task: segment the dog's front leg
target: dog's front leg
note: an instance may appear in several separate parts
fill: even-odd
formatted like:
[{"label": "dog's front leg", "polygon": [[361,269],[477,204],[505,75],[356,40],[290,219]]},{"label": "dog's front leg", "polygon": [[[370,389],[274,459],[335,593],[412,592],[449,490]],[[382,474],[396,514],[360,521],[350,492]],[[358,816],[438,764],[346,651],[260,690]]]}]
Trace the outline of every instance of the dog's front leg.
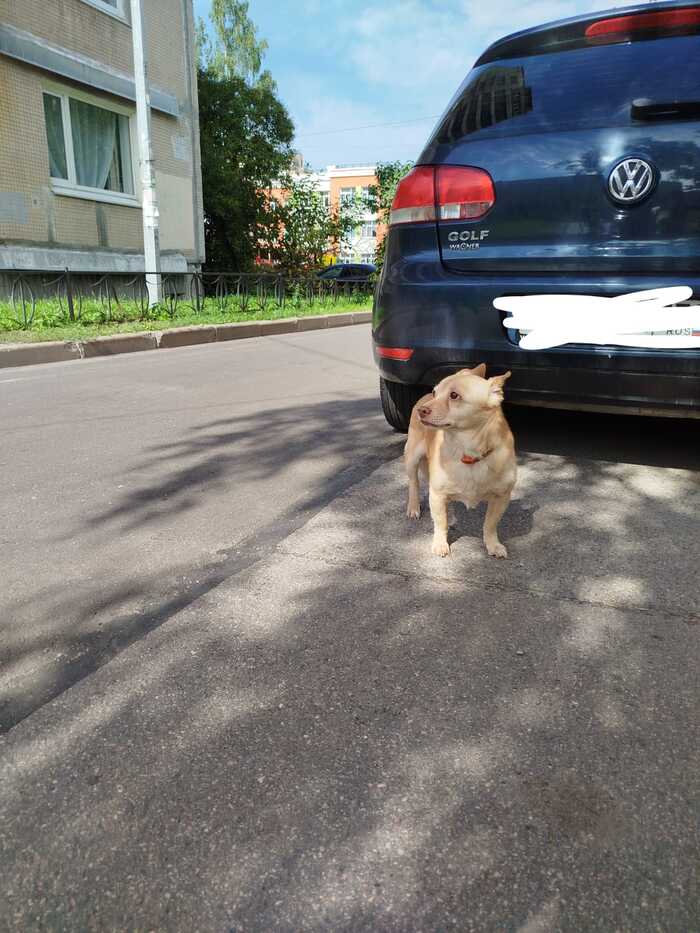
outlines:
[{"label": "dog's front leg", "polygon": [[505,547],[498,538],[497,527],[500,520],[507,508],[510,500],[510,493],[506,495],[489,499],[483,530],[483,538],[486,549],[489,555],[498,558],[506,558],[508,555]]},{"label": "dog's front leg", "polygon": [[414,519],[419,518],[421,510],[420,503],[419,470],[420,458],[414,451],[410,457],[407,449],[405,460],[406,471],[408,482],[408,493],[407,516]]},{"label": "dog's front leg", "polygon": [[445,557],[450,555],[450,547],[447,539],[448,527],[448,501],[445,496],[435,492],[431,488],[429,496],[430,509],[434,525],[434,533],[432,547],[432,553],[438,556]]}]

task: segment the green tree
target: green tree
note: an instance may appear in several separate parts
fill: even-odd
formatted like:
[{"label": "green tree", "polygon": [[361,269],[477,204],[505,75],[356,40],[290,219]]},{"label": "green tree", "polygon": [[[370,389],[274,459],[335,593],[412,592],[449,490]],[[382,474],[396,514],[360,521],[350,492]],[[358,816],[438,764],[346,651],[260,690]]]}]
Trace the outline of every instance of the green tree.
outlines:
[{"label": "green tree", "polygon": [[270,240],[279,222],[270,208],[266,194],[275,179],[288,169],[293,154],[290,146],[294,133],[292,120],[277,96],[275,83],[263,64],[267,43],[258,37],[257,30],[248,14],[249,4],[244,0],[212,0],[209,27],[200,18],[197,31],[199,69],[198,80],[203,192],[207,269],[245,271],[252,268],[261,241]]},{"label": "green tree", "polygon": [[[372,187],[371,192],[372,204],[370,208],[378,213],[380,222],[388,225],[391,207],[399,182],[413,167],[412,163],[396,161],[385,163],[378,163],[376,169],[377,185]],[[377,247],[375,260],[379,269],[383,265],[385,254],[386,238]]]},{"label": "green tree", "polygon": [[292,158],[291,141],[295,130],[288,114],[271,89],[264,84],[250,85],[239,76],[220,77],[207,70],[200,70],[198,83],[199,95],[203,194],[207,269],[245,271],[252,268],[260,243],[269,240],[279,221],[270,209],[266,192],[274,179],[284,173]]},{"label": "green tree", "polygon": [[286,177],[283,184],[285,193],[284,197],[276,200],[275,214],[278,221],[278,228],[267,245],[270,256],[277,267],[288,274],[304,274],[318,269],[329,250],[337,249],[357,224],[361,208],[359,199],[349,204],[342,204],[336,211],[326,205],[311,179]]},{"label": "green tree", "polygon": [[249,16],[249,3],[245,0],[212,0],[210,12],[211,30],[207,30],[206,24],[200,18],[197,31],[197,37],[200,68],[213,73],[222,78],[238,77],[250,84],[261,82],[273,84],[269,72],[262,72],[262,65],[268,46],[267,41],[258,38],[257,29]]}]

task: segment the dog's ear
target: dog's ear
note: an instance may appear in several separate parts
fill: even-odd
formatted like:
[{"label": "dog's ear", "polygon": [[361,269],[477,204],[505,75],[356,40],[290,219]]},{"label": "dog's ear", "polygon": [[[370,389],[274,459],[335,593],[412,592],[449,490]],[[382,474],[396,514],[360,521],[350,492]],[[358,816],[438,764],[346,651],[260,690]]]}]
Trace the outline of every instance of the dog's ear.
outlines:
[{"label": "dog's ear", "polygon": [[478,376],[485,379],[486,369],[486,364],[482,363],[471,369],[464,369],[460,371],[457,375],[465,374],[469,374]]},{"label": "dog's ear", "polygon": [[488,380],[489,384],[489,399],[488,403],[490,407],[495,407],[499,405],[503,402],[504,398],[503,388],[505,383],[512,375],[510,371],[502,375],[494,377]]}]

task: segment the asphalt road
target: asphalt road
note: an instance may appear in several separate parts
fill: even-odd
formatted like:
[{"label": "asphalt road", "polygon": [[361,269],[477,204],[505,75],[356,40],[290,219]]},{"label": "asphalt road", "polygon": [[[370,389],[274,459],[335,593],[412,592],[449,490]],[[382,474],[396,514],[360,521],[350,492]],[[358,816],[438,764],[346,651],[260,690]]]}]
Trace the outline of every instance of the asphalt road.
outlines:
[{"label": "asphalt road", "polygon": [[382,422],[365,326],[1,372],[3,502],[0,632],[0,930],[332,930],[691,931],[700,929],[698,805],[698,671],[700,628],[697,575],[700,449],[696,424],[519,410],[511,413],[522,468],[519,492],[501,526],[510,561],[489,561],[479,545],[480,513],[456,511],[451,560],[431,557],[429,520],[407,523],[398,457],[403,441]]}]

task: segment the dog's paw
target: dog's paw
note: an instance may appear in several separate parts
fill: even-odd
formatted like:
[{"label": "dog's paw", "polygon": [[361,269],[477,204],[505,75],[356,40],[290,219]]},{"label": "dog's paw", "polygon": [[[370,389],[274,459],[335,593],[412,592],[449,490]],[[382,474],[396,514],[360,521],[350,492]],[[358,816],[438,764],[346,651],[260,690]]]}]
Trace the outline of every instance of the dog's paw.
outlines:
[{"label": "dog's paw", "polygon": [[445,541],[434,541],[431,548],[432,553],[437,556],[441,557],[445,557],[450,556],[450,545]]},{"label": "dog's paw", "polygon": [[408,518],[413,519],[419,519],[421,514],[420,506],[414,507],[408,505],[406,513]]},{"label": "dog's paw", "polygon": [[486,548],[489,555],[496,558],[503,559],[507,558],[508,554],[507,550],[504,545],[499,542],[494,544],[486,544]]}]

